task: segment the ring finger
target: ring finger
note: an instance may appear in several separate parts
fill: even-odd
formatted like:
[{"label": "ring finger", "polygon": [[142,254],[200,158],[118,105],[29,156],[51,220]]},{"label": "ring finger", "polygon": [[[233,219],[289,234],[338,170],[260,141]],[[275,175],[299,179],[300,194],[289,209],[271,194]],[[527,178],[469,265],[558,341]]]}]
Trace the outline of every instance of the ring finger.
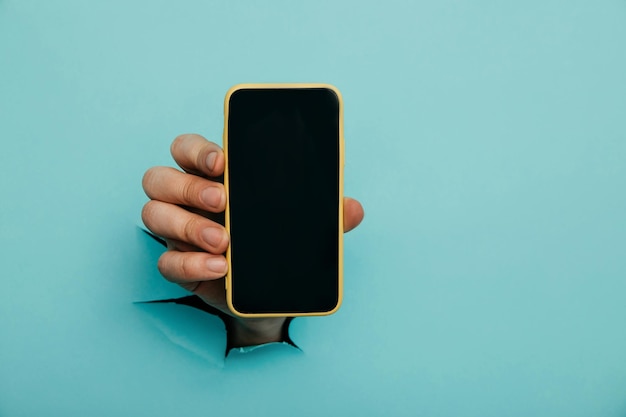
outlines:
[{"label": "ring finger", "polygon": [[175,205],[155,200],[150,200],[144,207],[142,211],[142,219],[147,228],[155,234],[168,239],[172,239],[188,243],[212,254],[221,254],[225,252],[229,243],[229,239],[224,227],[210,220]]}]

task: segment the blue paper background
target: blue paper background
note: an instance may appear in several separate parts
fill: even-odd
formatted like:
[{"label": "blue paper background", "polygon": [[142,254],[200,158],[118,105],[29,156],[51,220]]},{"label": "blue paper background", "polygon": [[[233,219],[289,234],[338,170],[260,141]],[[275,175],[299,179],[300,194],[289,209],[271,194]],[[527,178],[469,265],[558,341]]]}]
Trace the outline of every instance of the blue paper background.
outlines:
[{"label": "blue paper background", "polygon": [[[626,416],[626,2],[620,1],[333,1],[32,1],[0,0],[0,225],[2,280],[0,295],[0,416],[215,415],[564,416]],[[154,264],[161,249],[135,228],[143,204],[140,177],[150,165],[171,165],[168,144],[179,133],[197,132],[219,143],[223,124],[223,97],[229,86],[241,82],[330,82],[341,88],[345,99],[346,193],[361,199],[367,211],[363,226],[346,236],[344,305],[338,314],[327,318],[296,319],[291,334],[304,351],[278,345],[223,361],[224,335],[220,321],[194,310],[174,305],[136,305],[133,301],[175,297],[186,293],[160,279]]]}]

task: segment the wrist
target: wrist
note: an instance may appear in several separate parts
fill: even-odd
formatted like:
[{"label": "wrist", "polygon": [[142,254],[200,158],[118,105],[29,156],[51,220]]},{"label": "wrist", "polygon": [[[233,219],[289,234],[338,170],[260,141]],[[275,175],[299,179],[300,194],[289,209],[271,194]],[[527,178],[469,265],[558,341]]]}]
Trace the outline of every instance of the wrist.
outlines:
[{"label": "wrist", "polygon": [[286,324],[286,317],[277,318],[243,319],[232,317],[226,322],[228,338],[228,348],[252,346],[275,342],[281,342],[286,341],[284,336],[285,334],[284,327]]}]

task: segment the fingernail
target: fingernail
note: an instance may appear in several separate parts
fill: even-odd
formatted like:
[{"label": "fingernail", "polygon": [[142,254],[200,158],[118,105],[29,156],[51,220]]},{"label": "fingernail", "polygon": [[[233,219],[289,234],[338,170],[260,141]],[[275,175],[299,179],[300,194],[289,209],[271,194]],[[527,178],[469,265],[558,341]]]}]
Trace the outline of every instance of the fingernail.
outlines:
[{"label": "fingernail", "polygon": [[222,273],[226,271],[227,265],[225,259],[221,258],[212,258],[207,260],[206,264],[209,270],[214,271],[212,272]]},{"label": "fingernail", "polygon": [[202,231],[202,238],[210,245],[214,247],[218,247],[226,237],[224,232],[217,228],[207,228]]},{"label": "fingernail", "polygon": [[217,158],[218,155],[217,152],[210,152],[206,160],[207,168],[212,171],[214,168]]},{"label": "fingernail", "polygon": [[221,189],[216,187],[208,187],[202,191],[200,196],[203,202],[209,206],[216,208],[221,206],[222,198],[222,194],[223,194]]}]

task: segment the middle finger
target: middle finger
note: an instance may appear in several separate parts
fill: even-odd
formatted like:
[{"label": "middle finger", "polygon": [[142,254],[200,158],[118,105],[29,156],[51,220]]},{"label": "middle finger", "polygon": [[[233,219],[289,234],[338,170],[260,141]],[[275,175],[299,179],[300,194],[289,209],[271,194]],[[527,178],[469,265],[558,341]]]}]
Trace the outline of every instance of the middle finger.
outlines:
[{"label": "middle finger", "polygon": [[223,185],[195,175],[184,173],[173,168],[167,167],[152,167],[145,174],[142,181],[145,193],[152,199],[174,204],[187,206],[215,213],[225,211],[226,197]]}]

